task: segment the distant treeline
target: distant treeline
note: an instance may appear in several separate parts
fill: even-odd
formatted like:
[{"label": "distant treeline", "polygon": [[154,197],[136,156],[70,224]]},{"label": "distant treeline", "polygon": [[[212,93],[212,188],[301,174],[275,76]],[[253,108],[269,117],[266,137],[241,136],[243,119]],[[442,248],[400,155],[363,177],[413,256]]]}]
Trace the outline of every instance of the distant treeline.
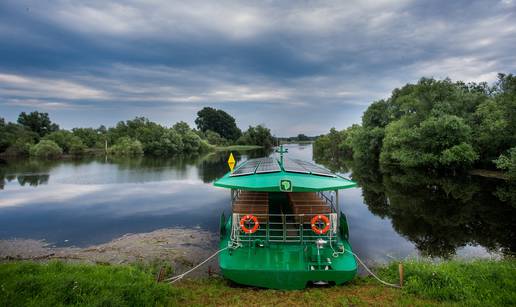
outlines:
[{"label": "distant treeline", "polygon": [[319,136],[307,136],[304,134],[298,134],[297,136],[293,137],[278,137],[277,140],[281,143],[307,143],[315,141],[318,137]]},{"label": "distant treeline", "polygon": [[275,142],[268,128],[261,125],[250,127],[243,133],[237,126],[235,119],[223,111],[207,107],[197,112],[198,116],[195,122],[198,129],[192,129],[186,122],[179,122],[170,127],[163,126],[143,117],[137,117],[131,120],[121,121],[114,127],[107,128],[103,125],[98,128],[75,128],[71,130],[60,129],[58,125],[51,121],[48,114],[36,111],[29,113],[21,112],[16,123],[10,122],[6,123],[4,119],[0,117],[0,153],[5,156],[33,156],[51,158],[59,157],[64,154],[78,156],[87,154],[104,153],[127,156],[144,154],[148,155],[167,156],[178,154],[195,154],[211,150],[217,146],[225,146],[233,144],[250,145],[257,145],[266,148],[272,147]]},{"label": "distant treeline", "polygon": [[491,86],[486,83],[475,83],[453,82],[449,79],[441,80],[423,78],[416,84],[408,84],[399,89],[394,90],[390,98],[373,102],[363,114],[361,125],[354,125],[341,131],[332,128],[329,134],[319,137],[314,144],[314,155],[324,160],[330,161],[351,159],[376,163],[381,167],[394,166],[442,171],[449,170],[455,171],[476,168],[498,168],[505,171],[510,178],[516,179],[516,76],[499,74],[497,82]]}]

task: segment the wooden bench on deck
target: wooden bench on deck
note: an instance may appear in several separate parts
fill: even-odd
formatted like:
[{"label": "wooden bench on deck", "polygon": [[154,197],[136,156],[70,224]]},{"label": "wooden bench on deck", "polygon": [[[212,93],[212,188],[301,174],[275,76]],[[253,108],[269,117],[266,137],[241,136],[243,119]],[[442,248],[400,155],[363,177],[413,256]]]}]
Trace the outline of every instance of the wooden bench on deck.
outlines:
[{"label": "wooden bench on deck", "polygon": [[292,208],[294,214],[305,214],[305,217],[296,216],[296,221],[298,222],[309,223],[313,217],[318,214],[326,214],[331,213],[331,209],[324,200],[320,199],[316,193],[304,192],[298,192],[296,193],[289,193],[288,195],[290,204]]},{"label": "wooden bench on deck", "polygon": [[252,214],[257,216],[259,222],[266,222],[268,219],[269,208],[268,197],[268,192],[255,192],[241,191],[238,197],[233,204],[233,212],[240,214]]}]

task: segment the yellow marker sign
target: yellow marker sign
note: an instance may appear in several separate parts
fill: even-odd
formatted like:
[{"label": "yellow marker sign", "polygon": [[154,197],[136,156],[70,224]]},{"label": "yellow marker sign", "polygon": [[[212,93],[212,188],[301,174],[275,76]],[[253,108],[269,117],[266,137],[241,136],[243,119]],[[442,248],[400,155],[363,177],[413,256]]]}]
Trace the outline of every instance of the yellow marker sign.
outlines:
[{"label": "yellow marker sign", "polygon": [[228,162],[227,160],[230,169],[231,171],[232,173],[235,165],[235,161],[234,157],[232,153],[231,152],[228,160]]}]

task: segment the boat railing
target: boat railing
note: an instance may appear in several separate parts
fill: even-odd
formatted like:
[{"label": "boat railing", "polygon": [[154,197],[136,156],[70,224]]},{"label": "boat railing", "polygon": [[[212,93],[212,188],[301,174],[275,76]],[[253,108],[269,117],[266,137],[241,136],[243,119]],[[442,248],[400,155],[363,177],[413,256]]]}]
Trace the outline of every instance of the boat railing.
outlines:
[{"label": "boat railing", "polygon": [[319,239],[328,240],[335,244],[337,240],[337,213],[325,213],[330,222],[329,230],[323,234],[317,234],[312,230],[311,219],[318,214],[253,214],[258,220],[259,225],[257,230],[252,233],[247,233],[242,230],[240,222],[247,214],[233,213],[232,220],[231,240],[238,243],[244,244],[276,243],[295,243],[299,244],[312,243]]},{"label": "boat railing", "polygon": [[332,212],[337,213],[337,210],[335,204],[333,195],[330,195],[329,197],[323,192],[317,192],[318,197],[325,201],[326,204],[331,208]]}]

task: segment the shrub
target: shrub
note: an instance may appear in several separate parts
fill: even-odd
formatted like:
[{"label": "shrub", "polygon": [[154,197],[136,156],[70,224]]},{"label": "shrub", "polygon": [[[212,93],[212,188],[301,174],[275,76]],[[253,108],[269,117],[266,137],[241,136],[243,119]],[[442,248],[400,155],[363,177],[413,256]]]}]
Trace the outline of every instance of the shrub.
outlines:
[{"label": "shrub", "polygon": [[123,137],[118,140],[118,142],[109,149],[109,153],[115,155],[129,156],[133,156],[142,155],[143,153],[143,146],[141,142],[137,140],[127,137]]},{"label": "shrub", "polygon": [[206,139],[208,142],[209,143],[215,145],[227,145],[228,143],[228,142],[225,138],[221,137],[219,133],[209,130],[208,129],[205,133]]},{"label": "shrub", "polygon": [[35,157],[46,158],[52,158],[59,157],[63,152],[61,148],[54,142],[50,140],[42,140],[37,144],[35,145],[30,148],[30,155]]},{"label": "shrub", "polygon": [[73,136],[70,141],[69,148],[69,153],[73,155],[80,155],[84,154],[86,147],[80,138],[76,136]]},{"label": "shrub", "polygon": [[514,147],[508,150],[506,155],[504,154],[500,155],[498,159],[494,160],[495,163],[498,169],[500,169],[506,171],[508,176],[510,180],[515,180],[516,182],[516,147]]}]

